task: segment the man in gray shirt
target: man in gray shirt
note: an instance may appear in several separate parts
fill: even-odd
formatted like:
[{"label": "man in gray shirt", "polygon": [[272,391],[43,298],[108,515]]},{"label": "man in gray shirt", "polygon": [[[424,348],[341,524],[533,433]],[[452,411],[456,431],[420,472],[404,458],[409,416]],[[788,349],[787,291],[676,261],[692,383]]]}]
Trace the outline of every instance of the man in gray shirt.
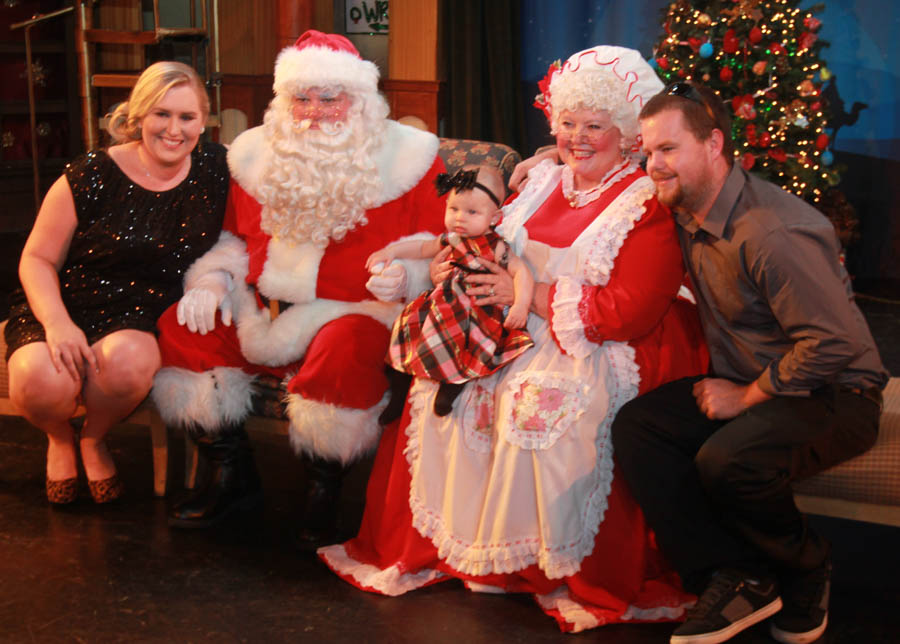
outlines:
[{"label": "man in gray shirt", "polygon": [[735,166],[729,116],[720,98],[706,88],[679,81],[646,103],[640,117],[648,173],[656,184],[659,200],[674,210],[687,271],[710,352],[710,375],[667,384],[623,406],[612,427],[617,460],[662,549],[682,576],[686,587],[701,596],[670,640],[678,644],[721,642],[773,614],[769,631],[776,640],[789,643],[813,641],[825,631],[831,565],[827,542],[813,531],[794,503],[791,484],[867,450],[877,437],[882,391],[888,377],[838,257],[839,245],[830,222],[807,203]]}]

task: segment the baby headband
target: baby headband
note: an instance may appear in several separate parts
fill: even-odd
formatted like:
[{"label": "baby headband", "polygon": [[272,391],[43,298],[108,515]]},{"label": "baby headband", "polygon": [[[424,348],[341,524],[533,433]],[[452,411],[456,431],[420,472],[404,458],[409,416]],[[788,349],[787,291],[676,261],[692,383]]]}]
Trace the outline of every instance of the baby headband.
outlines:
[{"label": "baby headband", "polygon": [[477,188],[481,190],[487,194],[497,207],[501,205],[500,200],[491,190],[481,183],[477,182],[478,170],[459,170],[453,175],[446,173],[442,173],[437,176],[435,180],[435,184],[439,197],[454,189],[461,191],[471,190]]}]

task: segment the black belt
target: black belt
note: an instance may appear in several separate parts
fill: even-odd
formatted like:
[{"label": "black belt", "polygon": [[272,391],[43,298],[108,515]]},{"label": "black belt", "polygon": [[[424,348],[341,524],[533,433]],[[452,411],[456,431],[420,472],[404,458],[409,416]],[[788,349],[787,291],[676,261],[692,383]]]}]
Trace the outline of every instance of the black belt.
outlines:
[{"label": "black belt", "polygon": [[883,409],[883,397],[882,390],[878,387],[862,388],[843,385],[839,387],[846,391],[860,396],[876,404],[879,408],[879,410]]},{"label": "black belt", "polygon": [[255,292],[262,306],[269,309],[271,317],[273,320],[281,313],[288,309],[294,303],[278,300],[271,300],[264,295],[264,294],[254,287]]}]

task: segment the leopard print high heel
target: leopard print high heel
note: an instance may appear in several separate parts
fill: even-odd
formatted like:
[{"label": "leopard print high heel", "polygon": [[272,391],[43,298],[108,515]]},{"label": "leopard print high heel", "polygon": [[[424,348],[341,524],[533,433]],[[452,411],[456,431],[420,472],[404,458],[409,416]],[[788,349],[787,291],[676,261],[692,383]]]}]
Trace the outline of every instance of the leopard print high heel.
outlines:
[{"label": "leopard print high heel", "polygon": [[124,491],[124,486],[116,473],[108,478],[96,481],[89,480],[88,484],[91,495],[96,504],[102,504],[114,501],[121,497]]},{"label": "leopard print high heel", "polygon": [[78,480],[76,476],[68,479],[56,480],[46,479],[46,493],[48,501],[52,504],[59,505],[69,504],[75,501],[78,495]]}]

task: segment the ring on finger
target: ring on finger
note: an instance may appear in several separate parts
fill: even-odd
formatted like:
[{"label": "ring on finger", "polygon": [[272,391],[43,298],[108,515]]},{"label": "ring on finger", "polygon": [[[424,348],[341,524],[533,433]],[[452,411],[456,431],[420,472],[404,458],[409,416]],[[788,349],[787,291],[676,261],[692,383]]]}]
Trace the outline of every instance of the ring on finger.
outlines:
[{"label": "ring on finger", "polygon": [[489,296],[493,297],[495,294],[494,288],[492,284],[489,288]]}]

